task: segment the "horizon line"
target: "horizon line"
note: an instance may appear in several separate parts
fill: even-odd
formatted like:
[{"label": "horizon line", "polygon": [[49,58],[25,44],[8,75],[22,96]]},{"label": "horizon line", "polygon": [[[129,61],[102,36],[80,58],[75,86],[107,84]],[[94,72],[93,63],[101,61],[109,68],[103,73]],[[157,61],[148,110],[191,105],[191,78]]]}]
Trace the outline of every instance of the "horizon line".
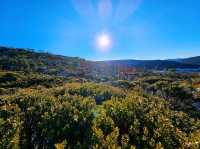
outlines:
[{"label": "horizon line", "polygon": [[92,58],[88,58],[79,56],[71,55],[59,54],[48,51],[47,49],[45,50],[33,48],[17,47],[5,45],[0,45],[0,48],[7,48],[20,49],[28,51],[30,50],[30,53],[32,49],[33,52],[40,53],[46,53],[57,56],[62,56],[67,57],[78,58],[90,61],[98,62],[105,61],[116,61],[131,60],[145,61],[146,59],[146,61],[155,60],[170,60],[168,61],[173,60],[178,60],[190,58],[199,57],[200,55],[196,55],[187,57],[177,57],[171,58],[173,57],[169,58],[152,58],[148,59],[142,58],[108,58],[102,59]]}]

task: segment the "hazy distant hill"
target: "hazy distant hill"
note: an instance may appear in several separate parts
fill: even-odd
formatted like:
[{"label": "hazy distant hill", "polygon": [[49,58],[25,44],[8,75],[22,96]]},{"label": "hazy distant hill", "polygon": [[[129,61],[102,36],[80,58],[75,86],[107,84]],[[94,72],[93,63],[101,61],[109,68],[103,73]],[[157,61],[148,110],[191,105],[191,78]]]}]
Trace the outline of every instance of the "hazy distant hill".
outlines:
[{"label": "hazy distant hill", "polygon": [[194,57],[183,59],[180,61],[187,64],[193,64],[200,65],[200,56],[196,56],[198,57]]},{"label": "hazy distant hill", "polygon": [[192,58],[184,59],[178,61],[168,60],[122,60],[100,61],[89,61],[76,57],[71,57],[56,55],[45,53],[35,52],[34,50],[26,49],[12,48],[4,47],[0,47],[0,69],[4,70],[8,70],[34,72],[46,73],[46,74],[62,76],[79,75],[95,76],[110,75],[114,76],[118,73],[120,69],[127,68],[133,68],[145,70],[164,70],[172,68],[200,68],[200,57],[196,57]]},{"label": "hazy distant hill", "polygon": [[98,63],[102,63],[112,66],[130,67],[133,67],[145,69],[160,70],[172,68],[199,68],[200,66],[199,66],[195,64],[191,64],[193,63],[189,64],[189,63],[187,64],[180,62],[178,62],[170,60],[114,60],[112,61],[106,61],[96,62]]}]

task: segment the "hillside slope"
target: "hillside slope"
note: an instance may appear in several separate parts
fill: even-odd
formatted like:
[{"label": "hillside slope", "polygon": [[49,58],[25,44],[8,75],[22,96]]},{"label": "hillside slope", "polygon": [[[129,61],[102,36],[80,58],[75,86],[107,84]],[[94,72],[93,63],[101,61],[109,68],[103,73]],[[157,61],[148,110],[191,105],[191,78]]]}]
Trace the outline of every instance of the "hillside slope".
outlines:
[{"label": "hillside slope", "polygon": [[181,62],[188,64],[193,64],[200,65],[200,56],[195,56],[197,57],[193,57],[184,59],[183,58]]},{"label": "hillside slope", "polygon": [[75,74],[78,70],[80,63],[85,61],[86,60],[80,58],[74,57],[68,57],[64,56],[54,55],[47,53],[39,53],[32,50],[26,49],[10,48],[4,47],[0,47],[0,54],[1,52],[0,59],[0,69],[4,70],[25,71],[30,71],[43,73],[56,75],[60,75]]},{"label": "hillside slope", "polygon": [[104,61],[98,62],[96,63],[113,66],[129,67],[133,67],[143,69],[145,69],[150,70],[148,69],[155,70],[160,70],[172,68],[198,68],[200,67],[199,65],[190,63],[192,64],[187,63],[177,62],[170,60],[115,60],[111,61]]},{"label": "hillside slope", "polygon": [[171,60],[122,60],[100,61],[89,61],[76,57],[70,57],[50,54],[48,53],[40,53],[33,50],[27,49],[12,48],[4,47],[0,47],[0,70],[19,71],[34,72],[67,77],[68,76],[85,76],[94,77],[99,76],[100,78],[105,77],[111,77],[109,76],[116,77],[122,70],[122,74],[127,71],[131,71],[128,69],[145,70],[164,70],[174,68],[172,69],[181,68],[199,68],[200,66],[198,62],[199,57],[186,59],[182,62],[179,62]]}]

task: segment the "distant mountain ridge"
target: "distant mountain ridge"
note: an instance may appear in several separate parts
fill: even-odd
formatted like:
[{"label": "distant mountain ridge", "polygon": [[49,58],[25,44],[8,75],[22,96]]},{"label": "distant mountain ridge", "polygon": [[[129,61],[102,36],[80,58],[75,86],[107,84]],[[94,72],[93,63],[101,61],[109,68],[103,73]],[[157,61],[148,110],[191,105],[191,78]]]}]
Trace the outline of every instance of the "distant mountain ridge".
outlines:
[{"label": "distant mountain ridge", "polygon": [[180,62],[188,64],[193,64],[200,65],[200,56],[195,56],[197,57],[193,57],[182,59],[181,58]]},{"label": "distant mountain ridge", "polygon": [[70,57],[45,53],[37,52],[33,50],[27,49],[12,48],[4,47],[0,47],[0,69],[3,70],[26,71],[31,72],[31,71],[48,74],[61,76],[78,75],[96,75],[94,76],[103,75],[116,75],[120,69],[128,68],[134,68],[142,70],[163,70],[180,68],[181,69],[195,69],[200,68],[200,56],[189,58],[183,59],[161,60],[121,60],[99,61],[89,61],[81,58],[75,57]]},{"label": "distant mountain ridge", "polygon": [[200,64],[187,63],[179,61],[169,60],[113,60],[109,61],[101,61],[96,63],[104,63],[108,65],[115,65],[124,66],[140,68],[147,69],[153,69],[160,70],[170,68],[199,68],[200,66]]}]

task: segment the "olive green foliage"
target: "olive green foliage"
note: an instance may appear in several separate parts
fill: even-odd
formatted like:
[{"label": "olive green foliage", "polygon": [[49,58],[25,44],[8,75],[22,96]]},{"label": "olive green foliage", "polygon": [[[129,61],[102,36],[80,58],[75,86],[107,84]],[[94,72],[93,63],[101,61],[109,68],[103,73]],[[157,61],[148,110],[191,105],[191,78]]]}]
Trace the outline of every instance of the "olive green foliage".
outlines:
[{"label": "olive green foliage", "polygon": [[0,69],[2,70],[19,71],[32,72],[36,72],[54,75],[58,75],[61,76],[65,75],[67,76],[72,74],[74,75],[78,69],[81,62],[84,62],[84,60],[76,57],[67,57],[49,54],[50,53],[44,53],[35,52],[34,50],[30,49],[22,49],[14,48],[0,47],[0,54],[1,52],[0,59]]},{"label": "olive green foliage", "polygon": [[4,88],[8,89],[11,88],[24,88],[38,86],[38,85],[46,87],[51,87],[57,85],[62,85],[62,84],[67,81],[63,79],[65,78],[60,77],[56,77],[42,74],[32,73],[16,72],[12,72],[2,71],[4,72],[0,72],[0,90]]},{"label": "olive green foliage", "polygon": [[66,91],[64,92],[68,92],[71,95],[79,95],[85,97],[93,97],[98,104],[103,102],[103,101],[111,99],[111,97],[118,97],[120,98],[125,97],[125,93],[121,90],[119,88],[113,87],[106,85],[101,84],[87,83],[82,84],[78,83],[73,83],[65,85]]},{"label": "olive green foliage", "polygon": [[156,74],[140,74],[135,79],[130,81],[124,80],[109,82],[107,84],[90,82],[86,79],[76,78],[64,78],[35,73],[19,72],[5,72],[0,72],[0,85],[1,89],[0,102],[0,148],[12,148],[16,149],[21,148],[29,149],[34,148],[38,149],[47,148],[74,148],[89,149],[87,148],[100,149],[129,149],[154,148],[159,149],[164,148],[168,149],[181,148],[196,149],[200,148],[200,118],[198,110],[192,105],[199,100],[195,88],[199,82],[197,76],[179,76],[171,74],[160,75]]}]

